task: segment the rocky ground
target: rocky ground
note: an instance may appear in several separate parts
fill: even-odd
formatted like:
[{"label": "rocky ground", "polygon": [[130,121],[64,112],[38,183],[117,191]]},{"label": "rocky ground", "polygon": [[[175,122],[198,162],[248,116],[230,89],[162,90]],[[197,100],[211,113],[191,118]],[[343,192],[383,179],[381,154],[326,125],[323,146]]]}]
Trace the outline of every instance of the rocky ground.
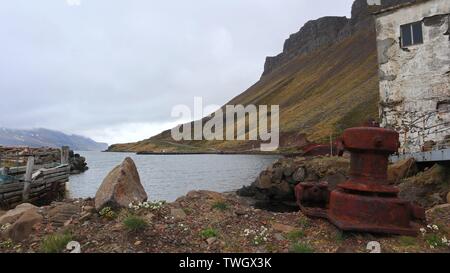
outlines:
[{"label": "rocky ground", "polygon": [[[69,252],[65,247],[69,241],[78,241],[82,252],[118,252],[123,253],[134,252],[212,252],[216,253],[231,252],[255,253],[322,252],[328,253],[345,252],[368,252],[367,244],[372,241],[380,242],[382,252],[425,252],[433,253],[450,252],[450,247],[444,238],[450,238],[450,204],[439,206],[427,211],[429,227],[424,226],[424,233],[416,238],[401,236],[391,236],[356,233],[343,233],[324,220],[307,218],[299,212],[279,213],[256,209],[248,205],[246,200],[233,194],[221,194],[212,192],[200,191],[191,193],[170,204],[145,203],[138,207],[128,208],[115,212],[103,209],[100,214],[95,211],[93,199],[58,201],[49,206],[38,208],[35,212],[43,217],[33,224],[29,237],[21,241],[13,241],[5,236],[0,241],[0,252]],[[1,229],[5,232],[7,228],[4,224]]]},{"label": "rocky ground", "polygon": [[[419,171],[414,162],[402,162],[390,168],[389,175],[391,183],[400,185],[404,198],[421,202],[427,210],[427,220],[417,237],[379,235],[364,233],[342,232],[324,220],[307,218],[300,211],[290,209],[277,212],[255,208],[255,204],[262,200],[268,202],[292,202],[292,195],[287,194],[294,186],[302,181],[328,181],[332,186],[347,178],[348,158],[294,158],[277,161],[259,176],[252,186],[239,191],[243,197],[235,193],[219,193],[204,191],[191,192],[172,203],[156,202],[144,202],[147,196],[141,184],[133,161],[128,158],[120,165],[113,169],[103,182],[95,199],[68,199],[38,208],[29,204],[23,204],[6,212],[0,212],[0,252],[71,252],[66,247],[71,241],[75,251],[90,253],[96,252],[145,253],[159,252],[258,253],[318,252],[322,253],[357,252],[369,252],[368,243],[379,242],[382,252],[411,252],[450,253],[450,204],[446,204],[445,196],[448,192],[448,169],[444,166],[436,166]],[[141,200],[136,203],[129,200]]]}]

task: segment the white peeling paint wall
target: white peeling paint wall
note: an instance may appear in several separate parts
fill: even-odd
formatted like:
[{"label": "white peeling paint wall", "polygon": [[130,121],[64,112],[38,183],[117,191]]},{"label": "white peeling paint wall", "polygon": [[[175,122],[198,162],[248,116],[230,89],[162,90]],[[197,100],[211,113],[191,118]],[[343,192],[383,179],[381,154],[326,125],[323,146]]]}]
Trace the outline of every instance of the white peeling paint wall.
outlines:
[{"label": "white peeling paint wall", "polygon": [[[440,142],[450,135],[450,41],[448,35],[444,35],[449,29],[450,0],[433,0],[403,8],[398,10],[378,15],[376,19],[378,52],[380,84],[380,114],[382,127],[393,128],[400,133],[401,148],[399,152],[415,152],[420,151],[422,146],[429,141]],[[400,47],[400,25],[412,23],[422,20],[423,44],[409,46],[406,51]]]}]

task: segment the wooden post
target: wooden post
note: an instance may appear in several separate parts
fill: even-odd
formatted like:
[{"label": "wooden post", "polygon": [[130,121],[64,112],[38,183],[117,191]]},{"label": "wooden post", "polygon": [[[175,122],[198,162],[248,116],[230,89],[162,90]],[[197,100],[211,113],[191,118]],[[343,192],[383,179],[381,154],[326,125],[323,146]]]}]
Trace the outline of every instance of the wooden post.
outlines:
[{"label": "wooden post", "polygon": [[333,157],[333,147],[332,132],[330,135],[330,157]]},{"label": "wooden post", "polygon": [[23,193],[22,197],[23,201],[27,201],[29,198],[30,191],[31,187],[31,182],[34,164],[34,157],[30,156],[28,158],[26,171],[24,179],[24,186]]},{"label": "wooden post", "polygon": [[69,164],[69,147],[67,146],[63,146],[61,149],[61,164],[64,165]]}]

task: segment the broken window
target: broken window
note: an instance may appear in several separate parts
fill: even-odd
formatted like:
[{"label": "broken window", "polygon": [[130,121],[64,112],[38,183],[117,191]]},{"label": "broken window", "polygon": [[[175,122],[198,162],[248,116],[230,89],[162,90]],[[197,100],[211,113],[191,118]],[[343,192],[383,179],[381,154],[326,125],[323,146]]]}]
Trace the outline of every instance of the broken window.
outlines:
[{"label": "broken window", "polygon": [[405,47],[418,44],[422,44],[423,42],[422,22],[418,22],[413,23],[409,24],[403,25],[401,27],[401,41],[402,47]]},{"label": "broken window", "polygon": [[439,113],[449,113],[450,111],[450,100],[446,100],[442,101],[439,101],[437,104],[437,109]]}]

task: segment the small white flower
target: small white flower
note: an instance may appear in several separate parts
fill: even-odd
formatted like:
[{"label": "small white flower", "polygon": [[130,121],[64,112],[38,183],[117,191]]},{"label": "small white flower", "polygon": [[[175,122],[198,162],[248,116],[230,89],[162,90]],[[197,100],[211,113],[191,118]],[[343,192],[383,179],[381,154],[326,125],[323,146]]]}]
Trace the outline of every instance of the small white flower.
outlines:
[{"label": "small white flower", "polygon": [[423,234],[425,234],[426,233],[426,229],[422,228],[420,228],[420,232]]},{"label": "small white flower", "polygon": [[437,231],[439,230],[439,229],[437,225],[433,225],[432,228]]},{"label": "small white flower", "polygon": [[448,239],[444,236],[442,239],[442,243],[447,244],[448,243]]}]

